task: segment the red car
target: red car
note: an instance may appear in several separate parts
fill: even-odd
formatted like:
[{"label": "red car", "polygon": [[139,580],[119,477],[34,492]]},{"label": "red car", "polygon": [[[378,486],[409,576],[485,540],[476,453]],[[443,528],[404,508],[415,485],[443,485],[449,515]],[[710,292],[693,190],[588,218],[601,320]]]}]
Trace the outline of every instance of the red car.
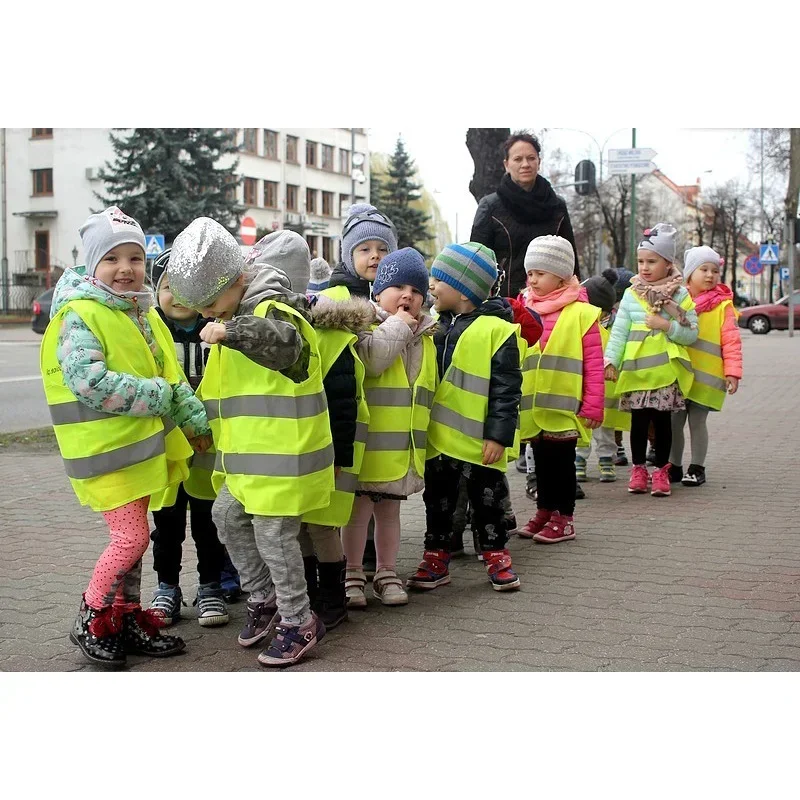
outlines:
[{"label": "red car", "polygon": [[[738,322],[740,328],[749,328],[753,334],[767,334],[771,329],[782,330],[788,330],[789,294],[775,303],[752,306],[742,309]],[[795,290],[793,294],[793,304],[795,311],[795,328],[800,330],[800,290]]]}]

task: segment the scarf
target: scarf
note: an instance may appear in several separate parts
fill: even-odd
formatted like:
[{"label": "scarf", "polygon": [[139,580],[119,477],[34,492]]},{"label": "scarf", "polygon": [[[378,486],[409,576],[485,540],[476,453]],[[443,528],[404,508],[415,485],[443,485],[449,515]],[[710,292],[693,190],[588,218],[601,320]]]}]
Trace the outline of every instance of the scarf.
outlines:
[{"label": "scarf", "polygon": [[580,299],[581,292],[585,291],[575,275],[570,280],[563,286],[543,296],[538,296],[530,291],[525,302],[526,306],[533,309],[540,315],[546,315],[560,310],[567,305]]},{"label": "scarf", "polygon": [[545,222],[553,220],[558,211],[565,210],[563,202],[555,193],[550,183],[540,175],[537,175],[533,188],[527,191],[514,182],[508,173],[504,173],[497,193],[513,218],[519,223],[526,224]]},{"label": "scarf", "polygon": [[690,325],[685,313],[672,298],[673,294],[682,286],[683,276],[674,264],[671,264],[671,269],[667,276],[657,281],[649,282],[636,275],[631,280],[631,286],[634,292],[652,308],[654,314],[663,311],[678,321],[681,326],[689,327]]},{"label": "scarf", "polygon": [[697,313],[699,314],[712,310],[724,301],[733,299],[733,294],[731,289],[725,284],[718,284],[717,286],[709,290],[702,292],[694,298]]}]

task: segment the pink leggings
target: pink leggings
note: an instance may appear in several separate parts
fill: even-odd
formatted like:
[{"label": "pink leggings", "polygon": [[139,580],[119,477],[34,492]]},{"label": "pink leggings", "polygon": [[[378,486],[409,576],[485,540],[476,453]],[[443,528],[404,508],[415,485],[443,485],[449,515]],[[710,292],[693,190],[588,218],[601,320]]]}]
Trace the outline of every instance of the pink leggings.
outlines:
[{"label": "pink leggings", "polygon": [[375,544],[378,570],[385,569],[396,571],[396,566],[400,543],[400,500],[383,499],[375,504],[366,494],[355,498],[352,515],[349,524],[342,528],[342,544],[348,568],[360,568],[362,565],[370,517],[375,516]]},{"label": "pink leggings", "polygon": [[85,595],[87,606],[98,610],[112,605],[123,614],[137,609],[140,605],[141,573],[141,560],[149,545],[149,527],[147,515],[149,497],[144,497],[102,514],[109,528],[110,543],[98,560]]}]

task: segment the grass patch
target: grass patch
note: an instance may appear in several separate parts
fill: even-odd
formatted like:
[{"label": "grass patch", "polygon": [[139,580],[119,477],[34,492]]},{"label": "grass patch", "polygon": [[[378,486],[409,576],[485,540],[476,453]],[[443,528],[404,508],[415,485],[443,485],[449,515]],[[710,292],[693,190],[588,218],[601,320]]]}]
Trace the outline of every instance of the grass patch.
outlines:
[{"label": "grass patch", "polygon": [[58,449],[54,432],[52,426],[48,426],[10,433],[0,433],[0,453],[16,451],[30,450],[51,452]]}]

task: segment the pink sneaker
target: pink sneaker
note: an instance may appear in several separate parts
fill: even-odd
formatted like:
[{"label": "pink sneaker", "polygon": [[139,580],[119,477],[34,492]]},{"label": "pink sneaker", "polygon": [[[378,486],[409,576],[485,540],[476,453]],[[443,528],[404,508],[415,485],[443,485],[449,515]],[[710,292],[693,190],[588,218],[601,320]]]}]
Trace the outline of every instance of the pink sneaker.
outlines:
[{"label": "pink sneaker", "polygon": [[656,497],[661,496],[671,496],[670,475],[670,463],[668,463],[660,469],[655,469],[652,475],[652,486],[651,495]]},{"label": "pink sneaker", "polygon": [[629,493],[646,493],[648,488],[649,476],[646,465],[634,465],[631,472],[628,487]]},{"label": "pink sneaker", "polygon": [[550,519],[554,512],[543,509],[537,509],[536,515],[530,519],[527,524],[517,530],[518,535],[523,538],[534,538],[535,534],[539,533]]},{"label": "pink sneaker", "polygon": [[576,538],[572,516],[568,516],[555,512],[547,523],[540,532],[535,534],[533,538],[536,542],[543,543],[555,543]]}]

